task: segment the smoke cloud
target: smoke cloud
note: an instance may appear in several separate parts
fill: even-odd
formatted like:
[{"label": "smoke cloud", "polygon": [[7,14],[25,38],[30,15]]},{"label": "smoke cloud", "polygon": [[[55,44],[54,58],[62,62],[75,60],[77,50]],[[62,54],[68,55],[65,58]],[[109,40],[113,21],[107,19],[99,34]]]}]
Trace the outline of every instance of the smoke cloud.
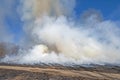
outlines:
[{"label": "smoke cloud", "polygon": [[22,10],[21,15],[22,13],[22,19],[24,20],[28,20],[35,19],[39,17],[41,17],[45,15],[50,16],[55,16],[53,17],[57,16],[55,17],[62,15],[68,16],[69,15],[72,13],[75,5],[75,0],[21,0],[21,6]]},{"label": "smoke cloud", "polygon": [[[72,64],[70,63],[79,64],[120,64],[120,42],[119,44],[120,38],[120,31],[119,27],[116,22],[115,22],[108,20],[103,21],[102,18],[99,17],[99,13],[97,13],[93,11],[89,13],[89,11],[83,14],[83,18],[86,18],[85,22],[81,23],[77,23],[73,20],[70,20],[68,17],[73,13],[75,5],[75,0],[21,0],[21,4],[19,8],[20,9],[21,9],[20,15],[21,13],[21,19],[24,23],[23,27],[30,40],[31,43],[30,43],[32,47],[26,50],[20,50],[18,55],[13,56],[13,55],[10,56],[8,55],[3,59],[0,61],[5,62],[17,63],[26,64],[45,63]],[[29,42],[28,38],[26,42]]]}]

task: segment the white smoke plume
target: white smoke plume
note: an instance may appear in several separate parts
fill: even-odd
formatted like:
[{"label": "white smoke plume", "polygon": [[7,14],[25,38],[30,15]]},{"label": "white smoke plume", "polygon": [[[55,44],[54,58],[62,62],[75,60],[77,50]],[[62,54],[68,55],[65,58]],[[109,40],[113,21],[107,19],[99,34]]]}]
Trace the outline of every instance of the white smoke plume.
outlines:
[{"label": "white smoke plume", "polygon": [[28,35],[32,40],[31,41],[32,48],[31,48],[27,50],[20,50],[18,56],[7,56],[1,61],[5,62],[10,61],[14,63],[23,63],[27,64],[42,63],[55,63],[62,64],[66,63],[71,64],[71,63],[78,64],[120,64],[120,42],[119,44],[120,38],[120,30],[118,26],[115,22],[108,20],[104,21],[100,21],[98,20],[98,16],[94,14],[89,16],[88,19],[87,17],[84,23],[75,24],[77,23],[67,17],[72,14],[72,11],[74,11],[75,1],[73,0],[21,0],[21,5],[19,9],[22,9],[21,13],[22,17],[21,19],[24,21],[25,25],[24,24],[24,29]]}]

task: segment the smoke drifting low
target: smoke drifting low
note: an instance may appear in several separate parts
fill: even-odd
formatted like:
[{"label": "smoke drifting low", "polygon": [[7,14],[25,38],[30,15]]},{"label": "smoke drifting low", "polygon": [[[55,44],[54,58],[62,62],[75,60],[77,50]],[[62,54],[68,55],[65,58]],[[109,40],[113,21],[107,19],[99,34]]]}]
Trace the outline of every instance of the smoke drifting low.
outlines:
[{"label": "smoke drifting low", "polygon": [[[77,23],[73,20],[70,20],[70,16],[74,10],[75,2],[74,0],[21,0],[21,4],[19,8],[20,10],[21,8],[21,13],[20,11],[22,21],[24,21],[24,25],[23,27],[26,33],[31,40],[31,44],[27,44],[32,46],[33,47],[26,50],[24,50],[20,49],[19,53],[17,56],[11,55],[5,55],[7,56],[0,61],[5,62],[6,62],[22,64],[30,64],[49,63],[68,64],[73,64],[71,63],[78,64],[120,64],[120,42],[119,44],[120,38],[120,30],[118,26],[115,22],[108,20],[104,21],[103,22],[101,18],[99,18],[98,13],[93,13],[86,17],[85,18],[86,12],[84,16],[84,22],[81,22]],[[88,15],[88,11],[87,14]]]}]

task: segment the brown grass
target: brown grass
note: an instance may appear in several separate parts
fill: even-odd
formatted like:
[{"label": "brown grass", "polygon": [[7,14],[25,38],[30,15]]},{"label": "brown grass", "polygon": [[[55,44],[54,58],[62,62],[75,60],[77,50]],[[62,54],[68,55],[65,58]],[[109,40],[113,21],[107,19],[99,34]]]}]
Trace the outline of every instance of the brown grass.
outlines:
[{"label": "brown grass", "polygon": [[7,66],[2,65],[1,67],[0,65],[0,80],[120,80],[120,72],[118,72],[114,73],[116,72],[111,73],[113,72],[107,73],[109,72],[103,72],[102,70],[102,72],[95,70],[89,71],[91,70],[85,70],[81,69],[83,70],[77,69],[79,70],[71,69],[62,69],[45,67],[47,68],[42,67],[38,67],[22,66],[11,66],[7,65]]}]

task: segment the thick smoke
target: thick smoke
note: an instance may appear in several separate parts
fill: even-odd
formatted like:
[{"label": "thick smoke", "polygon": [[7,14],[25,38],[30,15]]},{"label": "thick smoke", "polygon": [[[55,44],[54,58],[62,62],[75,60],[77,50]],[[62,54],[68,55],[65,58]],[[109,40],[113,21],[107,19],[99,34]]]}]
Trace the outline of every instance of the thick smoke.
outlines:
[{"label": "thick smoke", "polygon": [[22,10],[21,14],[22,16],[22,20],[26,21],[25,20],[29,21],[37,19],[39,17],[41,17],[45,15],[50,16],[57,17],[63,15],[67,16],[72,15],[70,14],[74,12],[73,11],[75,4],[75,0],[21,0],[21,6]]},{"label": "thick smoke", "polygon": [[21,16],[22,21],[24,21],[24,29],[27,34],[30,38],[29,38],[31,42],[32,48],[31,48],[27,50],[20,50],[18,56],[7,56],[1,61],[5,62],[10,61],[13,63],[27,63],[31,64],[38,63],[57,63],[62,64],[66,63],[71,64],[69,63],[80,64],[119,64],[120,58],[120,42],[119,44],[120,38],[120,34],[119,32],[120,30],[118,26],[115,22],[108,20],[104,21],[100,18],[98,13],[93,13],[88,16],[89,12],[85,13],[83,17],[85,17],[85,19],[83,23],[80,22],[79,24],[68,18],[72,13],[73,15],[72,11],[74,11],[75,1],[73,0],[21,0],[21,6],[18,8],[22,10],[20,14],[21,14],[22,18]]}]

